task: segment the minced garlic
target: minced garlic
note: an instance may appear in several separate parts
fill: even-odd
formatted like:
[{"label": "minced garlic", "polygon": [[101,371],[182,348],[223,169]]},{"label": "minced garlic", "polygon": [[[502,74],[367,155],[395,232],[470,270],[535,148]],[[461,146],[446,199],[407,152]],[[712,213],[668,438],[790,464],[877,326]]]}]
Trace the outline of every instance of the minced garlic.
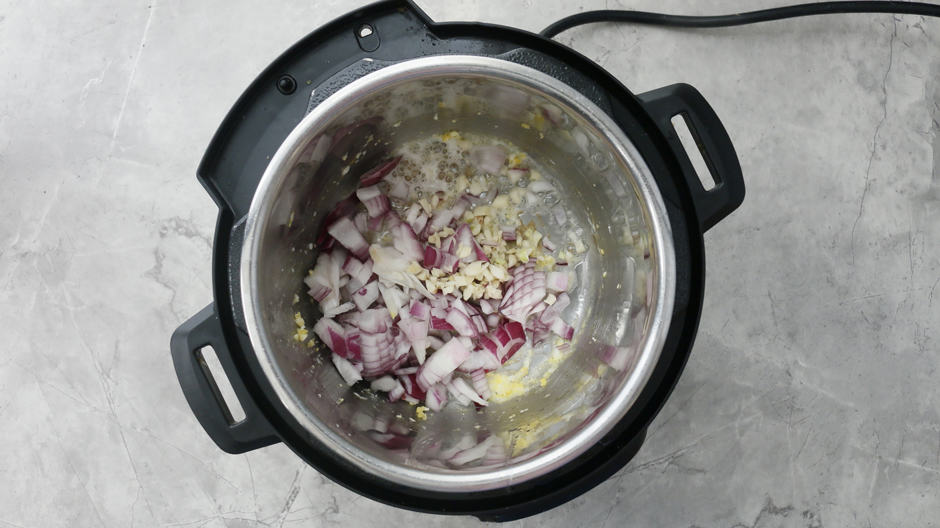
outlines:
[{"label": "minced garlic", "polygon": [[294,335],[294,340],[301,343],[305,341],[309,335],[308,331],[305,326],[305,322],[300,312],[296,312],[294,315],[294,321],[297,328]]}]

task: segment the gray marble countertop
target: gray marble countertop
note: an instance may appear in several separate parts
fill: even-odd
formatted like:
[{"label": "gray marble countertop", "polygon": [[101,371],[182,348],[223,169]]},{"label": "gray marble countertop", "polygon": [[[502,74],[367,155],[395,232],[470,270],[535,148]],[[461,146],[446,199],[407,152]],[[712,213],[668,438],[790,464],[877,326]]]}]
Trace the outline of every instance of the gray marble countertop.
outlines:
[{"label": "gray marble countertop", "polygon": [[[517,526],[648,526],[705,527],[938,526],[940,517],[940,349],[940,22],[911,16],[855,15],[796,20],[727,30],[677,31],[621,25],[595,25],[566,32],[559,39],[600,63],[637,92],[681,81],[698,87],[720,115],[737,147],[749,189],[744,206],[707,234],[708,275],[704,317],[691,361],[637,457],[609,481],[564,506]],[[0,1],[0,305],[0,436],[4,444],[0,465],[0,527],[143,526],[472,526],[476,519],[436,517],[391,508],[358,496],[324,479],[280,444],[237,457],[221,453],[200,429],[179,390],[168,352],[168,337],[177,325],[210,301],[210,256],[216,208],[193,177],[198,160],[223,115],[254,76],[290,43],[359,2],[242,1],[14,2]],[[434,19],[512,23],[534,31],[577,9],[628,7],[706,14],[780,5],[766,0],[656,1],[465,0],[457,2],[419,1]]]}]

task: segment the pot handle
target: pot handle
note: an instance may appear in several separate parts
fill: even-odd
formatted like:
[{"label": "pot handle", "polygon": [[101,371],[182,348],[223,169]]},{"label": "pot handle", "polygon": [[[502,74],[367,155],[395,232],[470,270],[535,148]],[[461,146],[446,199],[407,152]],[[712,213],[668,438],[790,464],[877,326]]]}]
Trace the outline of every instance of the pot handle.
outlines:
[{"label": "pot handle", "polygon": [[[729,136],[717,115],[698,90],[687,84],[675,84],[644,93],[638,96],[658,127],[666,137],[679,162],[684,177],[692,195],[697,215],[703,232],[709,229],[736,209],[744,200],[745,188],[741,167]],[[703,186],[672,123],[672,119],[680,114],[685,120],[716,185],[707,190]]]},{"label": "pot handle", "polygon": [[[210,304],[176,329],[171,338],[170,344],[173,361],[179,382],[188,403],[197,419],[211,439],[224,451],[234,455],[270,445],[279,441],[272,428],[257,408],[238,374],[225,342],[220,322],[214,305]],[[205,346],[211,346],[228,379],[245,414],[245,418],[236,422],[223,398],[201,351]]]}]

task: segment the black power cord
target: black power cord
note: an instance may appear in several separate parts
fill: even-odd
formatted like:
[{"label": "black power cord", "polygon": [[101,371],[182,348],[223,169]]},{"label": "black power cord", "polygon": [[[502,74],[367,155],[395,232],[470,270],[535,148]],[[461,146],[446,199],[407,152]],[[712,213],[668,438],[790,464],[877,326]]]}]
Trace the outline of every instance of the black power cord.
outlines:
[{"label": "black power cord", "polygon": [[629,10],[600,10],[583,12],[566,17],[552,24],[539,33],[543,36],[551,38],[568,29],[585,24],[604,22],[625,22],[639,24],[685,28],[711,28],[735,26],[793,18],[817,15],[859,13],[880,13],[905,14],[940,17],[940,5],[917,2],[887,1],[836,1],[803,4],[725,15],[709,16],[688,16]]}]

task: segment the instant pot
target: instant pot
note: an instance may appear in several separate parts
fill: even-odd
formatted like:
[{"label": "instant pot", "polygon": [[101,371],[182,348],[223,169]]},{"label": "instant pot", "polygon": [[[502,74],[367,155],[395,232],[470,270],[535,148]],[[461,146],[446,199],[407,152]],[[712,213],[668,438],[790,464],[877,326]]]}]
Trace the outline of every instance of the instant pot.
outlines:
[{"label": "instant pot", "polygon": [[[213,137],[196,175],[219,207],[213,254],[214,302],[178,328],[171,341],[173,359],[184,394],[200,424],[221,449],[236,454],[282,442],[322,474],[360,494],[391,505],[424,512],[473,515],[485,520],[510,520],[538,513],[578,496],[622,468],[640,450],[647,428],[671,392],[690,353],[701,313],[705,268],[702,234],[739,206],[745,194],[741,171],[731,141],[713,110],[694,88],[680,83],[635,96],[595,63],[557,42],[518,29],[473,23],[435,23],[410,2],[390,0],[352,12],[308,35],[271,64],[240,97]],[[354,189],[359,177],[404,142],[454,128],[495,136],[518,145],[551,168],[557,187],[594,242],[580,270],[581,282],[569,315],[579,331],[572,344],[574,352],[545,386],[510,403],[478,409],[452,406],[419,421],[406,403],[390,404],[364,388],[348,387],[322,354],[293,341],[295,310],[311,323],[320,315],[306,297],[301,278],[317,259],[316,237],[328,212]],[[436,462],[431,454],[453,449],[468,439],[505,438],[523,431],[530,436],[510,447],[511,457],[499,464],[458,468]],[[201,353],[206,346],[214,350],[246,416],[235,421]],[[671,122],[676,115],[685,119],[715,183],[706,190]],[[609,359],[612,349],[622,351],[615,366]]]}]

